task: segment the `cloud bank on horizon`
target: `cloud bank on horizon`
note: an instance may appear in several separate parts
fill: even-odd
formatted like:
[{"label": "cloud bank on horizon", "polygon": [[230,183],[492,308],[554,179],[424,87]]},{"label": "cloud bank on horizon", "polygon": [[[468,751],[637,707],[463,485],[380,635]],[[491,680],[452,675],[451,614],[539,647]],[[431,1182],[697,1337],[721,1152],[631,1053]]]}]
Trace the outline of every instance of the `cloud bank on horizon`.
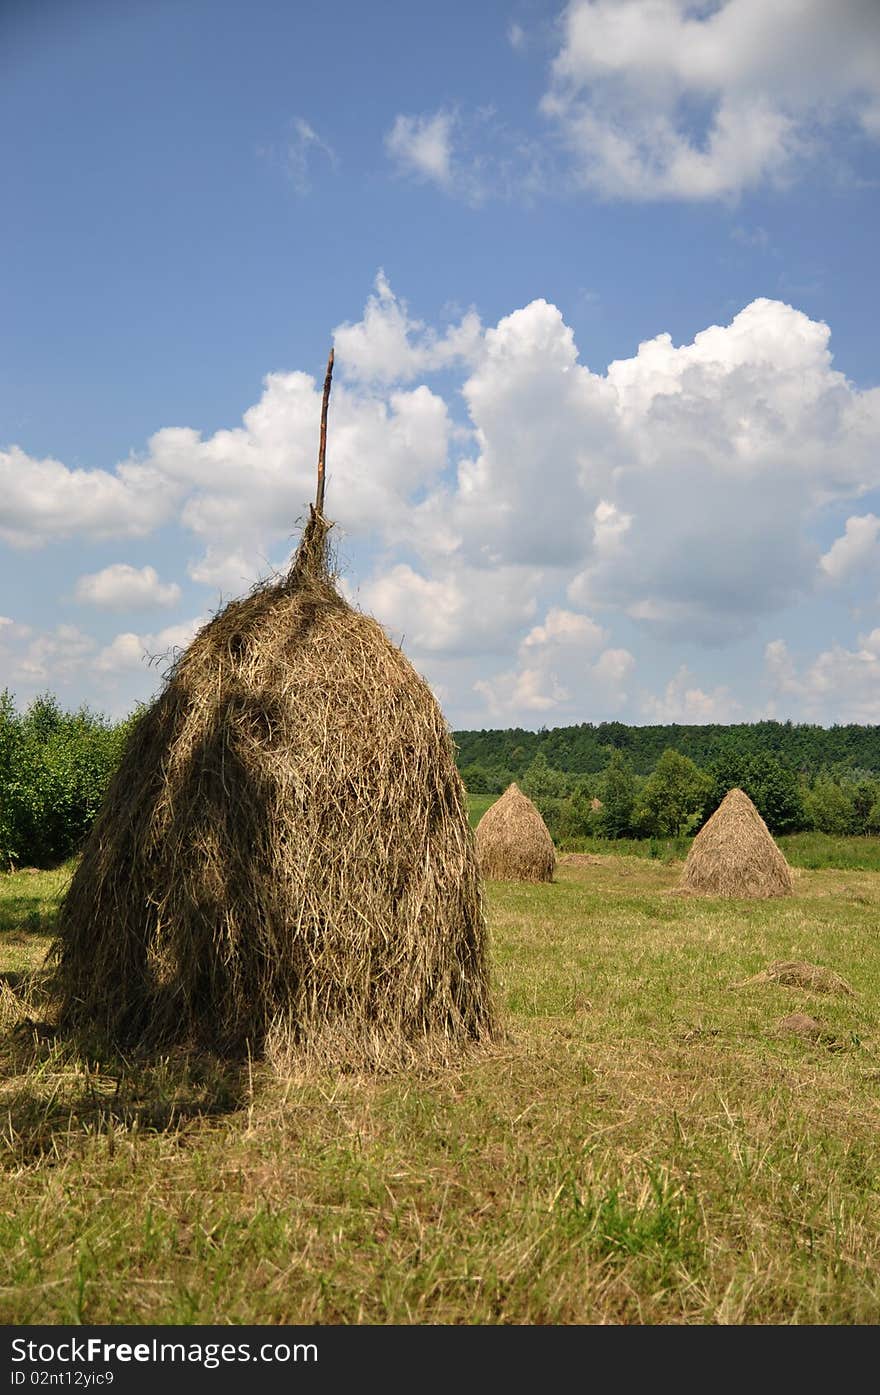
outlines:
[{"label": "cloud bank on horizon", "polygon": [[[645,721],[727,721],[768,714],[823,721],[876,718],[880,658],[876,516],[859,501],[880,486],[880,388],[858,389],[833,367],[829,327],[787,304],[763,298],[678,346],[663,332],[598,373],[585,364],[560,308],[539,298],[485,327],[473,310],[438,328],[415,319],[380,271],[362,318],[335,331],[338,372],[330,416],[328,507],[357,563],[345,582],[351,595],[384,623],[436,686],[455,725],[554,725],[593,716]],[[189,614],[157,627],[147,616],[180,609],[181,583],[197,586],[204,614],[218,589],[237,594],[288,557],[292,527],[312,494],[321,384],[307,372],[271,373],[240,425],[205,436],[190,427],[159,427],[141,452],[110,470],[73,468],[57,460],[31,458],[21,446],[0,452],[1,536],[26,568],[63,540],[116,546],[118,561],[77,578],[64,605],[72,617],[40,634],[9,616],[0,621],[0,648],[14,687],[69,686],[97,705],[120,706],[156,686],[143,656],[186,641],[197,621]],[[785,633],[786,617],[809,597],[838,601],[863,593],[867,619],[846,642],[794,657]],[[125,557],[129,540],[156,537],[173,524],[187,541],[186,575],[161,577],[155,566],[134,567]],[[753,653],[764,655],[749,685],[705,684],[691,671],[711,648]],[[97,644],[88,623],[96,612],[139,612],[143,623]],[[667,679],[652,687],[640,659],[643,643],[666,665]],[[820,523],[844,509],[841,533],[824,550],[817,540]]]}]

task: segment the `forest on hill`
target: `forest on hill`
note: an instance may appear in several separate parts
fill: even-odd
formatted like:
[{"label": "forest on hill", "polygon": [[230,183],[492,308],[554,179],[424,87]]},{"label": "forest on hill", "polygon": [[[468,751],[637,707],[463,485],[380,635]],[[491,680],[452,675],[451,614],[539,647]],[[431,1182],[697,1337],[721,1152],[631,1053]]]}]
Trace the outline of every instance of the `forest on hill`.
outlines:
[{"label": "forest on hill", "polygon": [[540,753],[552,769],[571,776],[596,775],[607,767],[612,751],[622,751],[635,775],[649,775],[666,749],[675,750],[706,770],[721,759],[768,756],[809,779],[824,771],[840,774],[857,771],[880,775],[880,725],[836,725],[828,729],[817,725],[770,721],[730,725],[661,725],[629,726],[616,721],[530,731],[519,728],[454,732],[459,766],[471,791],[493,793],[522,776]]}]

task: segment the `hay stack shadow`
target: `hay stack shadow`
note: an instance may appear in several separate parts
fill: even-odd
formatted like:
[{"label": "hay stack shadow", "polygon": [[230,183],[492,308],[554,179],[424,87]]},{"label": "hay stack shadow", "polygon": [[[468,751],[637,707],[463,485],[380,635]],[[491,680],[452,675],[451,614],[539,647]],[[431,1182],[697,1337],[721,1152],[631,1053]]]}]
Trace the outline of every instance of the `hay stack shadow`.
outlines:
[{"label": "hay stack shadow", "polygon": [[790,895],[794,892],[791,870],[751,799],[741,789],[731,789],[693,841],[677,891],[681,894],[710,895],[729,898],[767,898]]},{"label": "hay stack shadow", "polygon": [[551,836],[537,808],[519,789],[516,783],[512,783],[505,792],[484,814],[477,825],[476,834],[477,857],[481,876],[491,880],[516,880],[532,882],[552,882],[556,861],[556,852]]}]

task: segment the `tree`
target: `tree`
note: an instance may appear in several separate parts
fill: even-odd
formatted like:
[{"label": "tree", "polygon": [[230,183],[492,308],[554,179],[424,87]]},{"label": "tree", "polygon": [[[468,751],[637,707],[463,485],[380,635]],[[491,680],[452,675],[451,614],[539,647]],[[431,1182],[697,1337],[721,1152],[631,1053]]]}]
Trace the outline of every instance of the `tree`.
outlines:
[{"label": "tree", "polygon": [[724,753],[713,762],[708,771],[713,783],[712,793],[705,809],[706,817],[714,812],[730,789],[741,788],[751,799],[773,834],[792,832],[805,827],[807,820],[797,773],[794,769],[767,752],[752,754],[732,749]]},{"label": "tree", "polygon": [[20,742],[20,722],[11,693],[5,689],[0,696],[0,869],[5,870],[18,854],[18,847],[16,808],[18,789],[17,753]]},{"label": "tree", "polygon": [[522,790],[530,799],[535,800],[543,797],[562,798],[567,794],[568,781],[562,773],[550,767],[543,752],[539,750],[522,778]]},{"label": "tree", "polygon": [[699,823],[712,793],[712,779],[687,757],[667,747],[643,788],[639,803],[638,822],[645,832],[653,835],[676,836],[688,831]]},{"label": "tree", "polygon": [[597,832],[601,812],[592,808],[595,797],[594,782],[588,779],[582,779],[577,782],[572,792],[562,805],[559,813],[558,832],[561,837],[589,837]]},{"label": "tree", "polygon": [[781,834],[795,831],[804,827],[807,820],[798,779],[797,772],[767,753],[759,753],[748,762],[745,790],[753,801],[773,834]]},{"label": "tree", "polygon": [[602,780],[602,808],[598,813],[598,828],[601,835],[610,838],[626,837],[632,833],[633,813],[636,795],[636,781],[626,756],[617,748],[612,754]]},{"label": "tree", "polygon": [[848,791],[839,784],[825,775],[817,779],[805,797],[805,804],[808,816],[813,827],[822,832],[830,834],[845,835],[852,832],[854,821],[853,801]]},{"label": "tree", "polygon": [[880,789],[875,781],[867,779],[861,779],[852,789],[853,817],[854,831],[861,834],[872,830],[869,823],[880,796]]}]

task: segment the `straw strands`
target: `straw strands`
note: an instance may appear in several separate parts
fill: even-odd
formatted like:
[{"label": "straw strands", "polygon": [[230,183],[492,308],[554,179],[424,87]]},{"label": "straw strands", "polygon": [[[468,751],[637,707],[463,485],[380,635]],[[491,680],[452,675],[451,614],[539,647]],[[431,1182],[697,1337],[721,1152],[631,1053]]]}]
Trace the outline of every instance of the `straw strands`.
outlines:
[{"label": "straw strands", "polygon": [[62,908],[53,959],[62,1020],[76,1029],[147,1048],[197,1042],[225,1052],[265,1049],[268,1038],[325,1062],[384,1064],[447,1053],[493,1035],[485,925],[473,844],[450,735],[430,689],[374,620],[354,610],[338,594],[329,570],[326,519],[314,508],[288,575],[232,602],[202,629],[174,666],[159,697],[137,721]]},{"label": "straw strands", "polygon": [[556,861],[555,848],[549,832],[536,806],[512,783],[501,797],[484,813],[476,829],[477,858],[482,876],[488,879],[540,882],[552,880]]},{"label": "straw strands", "polygon": [[793,889],[791,870],[750,798],[740,788],[729,791],[718,808],[696,837],[691,847],[678,889],[684,893],[704,894],[733,898],[766,898],[791,894]]}]

